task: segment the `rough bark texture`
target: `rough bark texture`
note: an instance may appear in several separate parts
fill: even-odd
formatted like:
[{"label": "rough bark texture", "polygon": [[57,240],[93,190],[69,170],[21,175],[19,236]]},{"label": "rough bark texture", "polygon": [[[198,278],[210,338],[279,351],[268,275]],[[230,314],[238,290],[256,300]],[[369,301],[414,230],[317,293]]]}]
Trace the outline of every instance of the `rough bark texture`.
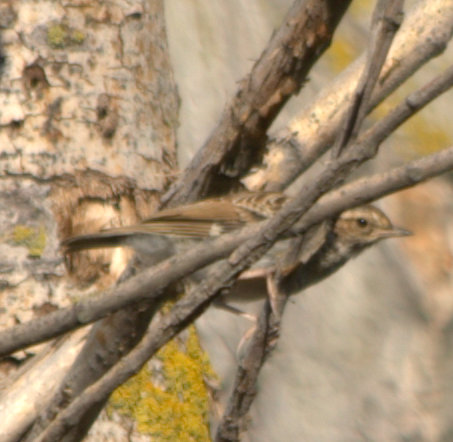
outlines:
[{"label": "rough bark texture", "polygon": [[[1,271],[3,283],[1,325],[6,326],[71,302],[68,294],[78,297],[89,283],[96,282],[90,291],[113,284],[130,256],[128,252],[103,252],[83,255],[68,263],[73,279],[66,277],[58,240],[68,235],[101,228],[109,225],[133,222],[146,216],[157,207],[159,195],[167,185],[175,169],[175,129],[177,125],[178,100],[167,51],[162,1],[129,2],[119,1],[80,3],[75,7],[64,1],[2,2],[2,88],[0,92],[0,144],[2,148],[0,167],[2,178],[0,185],[1,228],[5,235],[1,245],[2,255]],[[12,409],[9,403],[1,402],[0,413],[11,422],[20,415],[17,427],[3,427],[2,436],[7,438],[41,412],[64,374],[63,364],[48,358],[53,364],[38,367],[44,379],[49,371],[49,385],[32,384],[22,405]],[[89,362],[88,355],[95,358],[103,369],[117,359],[147,327],[131,314],[121,322],[121,336],[116,337],[112,329],[102,330],[96,335],[103,348],[84,353],[87,374],[79,364],[77,377],[92,373],[95,365]],[[77,353],[72,350],[65,354],[60,351],[66,370]],[[111,343],[115,348],[111,352],[105,343]]]}]

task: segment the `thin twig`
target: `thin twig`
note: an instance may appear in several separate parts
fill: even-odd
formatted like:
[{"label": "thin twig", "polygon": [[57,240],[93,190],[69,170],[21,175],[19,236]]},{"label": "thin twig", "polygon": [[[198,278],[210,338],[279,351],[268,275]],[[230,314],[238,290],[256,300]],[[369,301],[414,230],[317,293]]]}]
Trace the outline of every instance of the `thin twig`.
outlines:
[{"label": "thin twig", "polygon": [[[416,91],[408,95],[401,103],[396,106],[383,118],[361,134],[352,149],[362,149],[364,145],[370,146],[374,145],[375,149],[400,126],[424,107],[453,86],[453,64],[439,75]],[[302,176],[300,182],[296,181],[292,187],[292,192],[298,192],[303,191],[305,177]],[[372,155],[375,155],[375,150],[369,148],[368,152]]]},{"label": "thin twig", "polygon": [[273,324],[275,324],[275,315],[270,306],[269,302],[266,300],[257,321],[256,328],[248,341],[246,350],[239,360],[236,375],[234,382],[232,393],[228,401],[225,412],[217,429],[215,440],[217,442],[238,441],[240,432],[245,429],[243,424],[243,417],[247,414],[256,395],[256,380],[267,355],[267,349],[269,341],[275,338],[273,331]]},{"label": "thin twig", "polygon": [[351,103],[345,117],[345,121],[332,149],[332,153],[334,157],[338,157],[346,146],[350,141],[356,139],[365,117],[369,111],[370,107],[370,100],[376,84],[396,33],[399,28],[403,14],[403,0],[379,0],[376,5],[373,15],[370,43],[367,51],[366,60],[360,79],[352,96]]},{"label": "thin twig", "polygon": [[402,124],[410,118],[417,112],[453,86],[453,64],[439,75],[416,91],[410,94],[398,105],[393,109],[383,118],[360,137],[364,139],[368,138],[370,143],[380,143],[398,128]]}]

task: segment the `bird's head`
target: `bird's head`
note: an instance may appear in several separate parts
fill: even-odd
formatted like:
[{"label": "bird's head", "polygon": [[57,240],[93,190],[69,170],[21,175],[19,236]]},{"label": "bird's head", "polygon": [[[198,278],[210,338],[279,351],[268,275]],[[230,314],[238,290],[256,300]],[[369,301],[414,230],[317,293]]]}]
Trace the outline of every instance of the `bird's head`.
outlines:
[{"label": "bird's head", "polygon": [[342,242],[344,247],[349,248],[353,251],[358,251],[383,239],[387,238],[411,235],[411,232],[401,228],[393,226],[388,217],[378,208],[370,205],[366,205],[344,211],[337,219],[334,226],[334,232],[337,238]]}]

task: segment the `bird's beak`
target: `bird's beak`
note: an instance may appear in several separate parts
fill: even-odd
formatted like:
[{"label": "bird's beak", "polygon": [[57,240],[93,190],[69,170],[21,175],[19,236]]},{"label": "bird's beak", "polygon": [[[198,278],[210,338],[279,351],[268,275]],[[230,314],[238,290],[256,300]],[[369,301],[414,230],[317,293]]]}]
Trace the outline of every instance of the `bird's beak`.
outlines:
[{"label": "bird's beak", "polygon": [[388,230],[382,231],[382,237],[388,238],[395,237],[397,237],[410,236],[414,234],[412,232],[402,228],[393,226],[389,229]]}]

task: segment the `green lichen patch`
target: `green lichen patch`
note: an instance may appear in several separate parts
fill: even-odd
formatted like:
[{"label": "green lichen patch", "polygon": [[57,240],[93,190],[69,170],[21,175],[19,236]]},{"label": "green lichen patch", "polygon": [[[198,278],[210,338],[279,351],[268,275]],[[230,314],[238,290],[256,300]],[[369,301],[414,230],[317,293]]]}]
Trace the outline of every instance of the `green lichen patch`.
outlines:
[{"label": "green lichen patch", "polygon": [[188,335],[184,343],[179,338],[173,340],[160,350],[157,356],[161,363],[159,373],[153,373],[149,366],[145,366],[139,373],[114,392],[110,400],[110,411],[114,409],[121,414],[134,418],[137,424],[138,431],[151,435],[156,441],[210,441],[208,416],[209,406],[209,394],[205,382],[205,378],[216,378],[206,355],[199,345],[198,339],[194,326],[189,328]]},{"label": "green lichen patch", "polygon": [[68,46],[77,45],[81,45],[84,41],[86,37],[84,32],[80,30],[61,24],[54,24],[47,29],[47,42],[51,47],[60,49]]},{"label": "green lichen patch", "polygon": [[46,245],[46,234],[45,230],[43,226],[38,227],[34,227],[25,225],[18,225],[14,227],[11,237],[11,241],[15,244],[25,246],[28,250],[29,255],[32,257],[40,257],[42,254]]}]

